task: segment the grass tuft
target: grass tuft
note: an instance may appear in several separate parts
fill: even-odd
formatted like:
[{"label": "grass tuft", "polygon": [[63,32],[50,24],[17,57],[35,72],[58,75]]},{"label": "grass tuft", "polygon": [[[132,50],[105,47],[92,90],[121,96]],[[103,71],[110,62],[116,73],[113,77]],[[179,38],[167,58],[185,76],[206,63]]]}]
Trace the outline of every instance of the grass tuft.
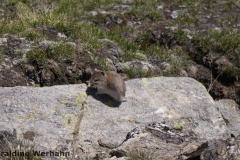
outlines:
[{"label": "grass tuft", "polygon": [[57,44],[50,44],[50,45],[47,49],[43,48],[36,48],[31,50],[27,52],[27,60],[30,62],[34,63],[34,62],[40,65],[43,65],[47,60],[48,59],[54,59],[60,61],[60,62],[68,60],[72,60],[73,56],[75,52],[75,46],[74,46],[70,44],[61,44],[55,43]]},{"label": "grass tuft", "polygon": [[147,154],[143,152],[136,150],[137,151],[132,151],[128,153],[127,154],[128,160],[153,160],[150,155]]}]

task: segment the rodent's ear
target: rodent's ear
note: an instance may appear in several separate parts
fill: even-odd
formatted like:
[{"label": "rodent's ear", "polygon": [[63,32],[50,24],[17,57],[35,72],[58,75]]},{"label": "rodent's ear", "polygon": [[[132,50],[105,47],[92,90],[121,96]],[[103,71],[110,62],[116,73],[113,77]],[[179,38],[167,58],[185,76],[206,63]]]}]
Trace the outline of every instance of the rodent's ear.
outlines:
[{"label": "rodent's ear", "polygon": [[101,71],[101,73],[104,77],[105,76],[105,72],[103,71]]}]

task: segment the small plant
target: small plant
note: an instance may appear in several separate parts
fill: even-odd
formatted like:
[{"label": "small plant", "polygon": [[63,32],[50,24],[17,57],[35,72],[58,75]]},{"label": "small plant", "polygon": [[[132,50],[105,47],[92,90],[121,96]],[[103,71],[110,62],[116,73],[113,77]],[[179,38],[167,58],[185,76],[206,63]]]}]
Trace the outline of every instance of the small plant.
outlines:
[{"label": "small plant", "polygon": [[151,71],[138,70],[132,69],[125,69],[125,72],[129,78],[140,78],[147,77],[151,77],[152,75]]},{"label": "small plant", "polygon": [[232,9],[237,6],[237,2],[239,1],[235,0],[228,0],[226,4],[224,5],[223,10],[228,11]]},{"label": "small plant", "polygon": [[208,35],[204,37],[202,37],[198,34],[196,34],[195,37],[195,42],[198,47],[205,53],[209,52],[211,44],[211,37]]},{"label": "small plant", "polygon": [[228,67],[224,68],[223,73],[227,74],[229,77],[233,77],[237,80],[238,80],[239,74],[239,69],[233,65],[229,65],[231,66],[226,66]]},{"label": "small plant", "polygon": [[177,30],[173,30],[170,32],[170,36],[176,39],[177,39],[178,42],[182,44],[183,43],[186,41],[187,37],[185,32],[181,29],[175,29]]},{"label": "small plant", "polygon": [[1,64],[4,58],[3,54],[3,50],[4,49],[0,48],[0,64]]},{"label": "small plant", "polygon": [[[181,12],[178,19],[178,22],[182,27],[186,27],[197,24],[199,20],[198,16],[196,15],[198,14],[193,14],[196,16],[191,16],[190,14],[185,12]],[[193,11],[191,12],[195,12],[197,11]]]},{"label": "small plant", "polygon": [[153,160],[149,154],[150,153],[145,153],[141,151],[137,150],[133,151],[127,153],[128,160]]},{"label": "small plant", "polygon": [[40,84],[35,84],[35,87],[40,87]]},{"label": "small plant", "polygon": [[212,9],[214,4],[218,1],[214,0],[208,0],[207,3],[207,7],[210,9]]},{"label": "small plant", "polygon": [[25,36],[27,40],[32,41],[40,39],[40,38],[44,36],[40,33],[36,31],[32,30],[27,30],[21,33],[21,34],[24,38]]},{"label": "small plant", "polygon": [[2,132],[4,133],[0,133],[0,134],[2,137],[0,144],[1,150],[1,156],[3,156],[7,159],[16,160],[41,160],[43,159],[39,157],[34,155],[34,153],[35,143],[28,139],[17,139],[15,134],[9,133],[6,131]]},{"label": "small plant", "polygon": [[35,62],[40,65],[43,65],[46,61],[48,59],[53,59],[57,60],[61,62],[68,59],[69,60],[71,60],[73,57],[74,52],[75,54],[75,46],[74,46],[70,44],[64,44],[58,43],[56,44],[48,44],[50,45],[46,50],[42,48],[37,48],[33,49],[28,52],[27,53],[27,60],[30,62]]},{"label": "small plant", "polygon": [[211,51],[222,52],[226,52],[231,51],[235,49],[238,49],[240,45],[239,36],[240,36],[240,32],[238,31],[234,31],[234,30],[230,28],[228,28],[219,30],[212,29],[211,28],[205,36],[195,35],[195,39],[201,50],[207,53],[207,52]]},{"label": "small plant", "polygon": [[139,0],[135,0],[135,5],[133,5],[129,11],[128,12],[128,13],[136,15],[141,15],[141,18],[144,19],[148,18],[152,20],[159,20],[162,16],[162,12],[157,10],[156,9],[157,5],[161,5],[160,4],[157,0],[155,1],[147,1]]}]

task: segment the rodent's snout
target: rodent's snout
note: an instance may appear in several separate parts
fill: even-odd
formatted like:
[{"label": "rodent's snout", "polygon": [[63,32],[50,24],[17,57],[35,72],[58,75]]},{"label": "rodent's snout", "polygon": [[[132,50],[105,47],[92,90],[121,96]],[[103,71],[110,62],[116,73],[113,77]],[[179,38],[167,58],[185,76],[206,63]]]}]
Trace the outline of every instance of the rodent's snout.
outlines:
[{"label": "rodent's snout", "polygon": [[86,81],[88,87],[93,87],[94,84],[92,83],[90,82],[92,81]]},{"label": "rodent's snout", "polygon": [[92,83],[89,81],[88,85],[89,87],[93,87],[94,89],[94,83]]}]

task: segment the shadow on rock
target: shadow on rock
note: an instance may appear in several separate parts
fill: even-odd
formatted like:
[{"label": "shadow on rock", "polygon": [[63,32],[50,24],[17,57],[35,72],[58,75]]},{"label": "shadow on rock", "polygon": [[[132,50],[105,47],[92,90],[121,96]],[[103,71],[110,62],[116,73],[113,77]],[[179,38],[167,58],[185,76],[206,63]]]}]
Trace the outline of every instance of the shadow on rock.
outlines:
[{"label": "shadow on rock", "polygon": [[86,94],[89,95],[90,95],[95,99],[101,102],[109,107],[120,107],[120,106],[122,102],[119,102],[117,101],[113,98],[106,94],[100,94],[96,95],[97,89],[92,87],[88,87],[86,91]]}]

